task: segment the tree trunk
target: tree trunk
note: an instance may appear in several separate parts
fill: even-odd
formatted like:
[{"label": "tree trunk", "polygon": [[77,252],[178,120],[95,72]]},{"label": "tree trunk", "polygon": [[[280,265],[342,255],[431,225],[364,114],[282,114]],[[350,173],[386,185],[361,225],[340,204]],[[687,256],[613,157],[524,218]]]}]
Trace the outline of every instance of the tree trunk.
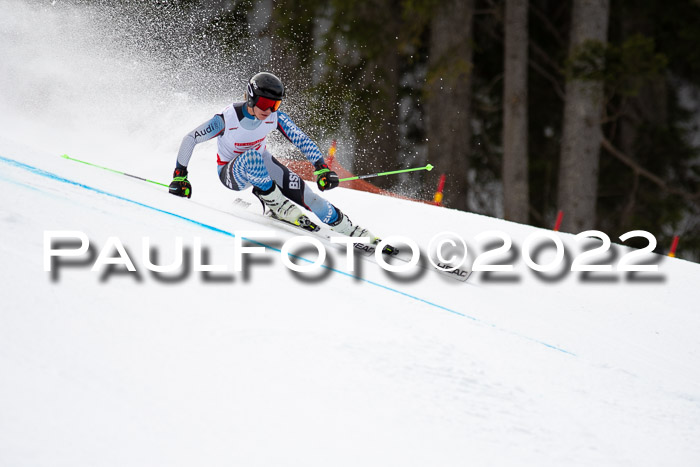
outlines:
[{"label": "tree trunk", "polygon": [[528,166],[528,111],[527,107],[528,65],[528,0],[506,0],[505,9],[505,57],[503,143],[504,147],[502,176],[503,184],[505,218],[514,222],[528,223],[529,197]]},{"label": "tree trunk", "polygon": [[446,206],[467,211],[469,187],[468,179],[470,146],[472,132],[470,127],[472,68],[472,22],[474,6],[474,0],[446,0],[438,5],[431,23],[431,29],[429,51],[429,67],[425,98],[425,109],[428,144],[428,159],[439,171],[447,174],[444,202]]},{"label": "tree trunk", "polygon": [[[603,137],[601,123],[604,100],[604,84],[601,80],[583,79],[573,77],[567,81],[560,163],[558,195],[559,208],[564,212],[562,230],[578,233],[595,227],[600,145]],[[607,43],[607,33],[609,17],[609,0],[574,0],[573,6],[569,53],[571,58],[587,40]]]}]

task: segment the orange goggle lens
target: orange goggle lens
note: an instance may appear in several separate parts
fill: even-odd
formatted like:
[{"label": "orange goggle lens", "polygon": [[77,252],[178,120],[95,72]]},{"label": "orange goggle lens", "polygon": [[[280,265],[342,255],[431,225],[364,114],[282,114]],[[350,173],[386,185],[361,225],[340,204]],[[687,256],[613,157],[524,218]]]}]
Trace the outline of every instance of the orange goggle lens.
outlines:
[{"label": "orange goggle lens", "polygon": [[277,111],[281,104],[281,100],[275,100],[260,96],[257,99],[255,105],[259,108],[264,111],[268,109],[272,109],[272,111]]}]

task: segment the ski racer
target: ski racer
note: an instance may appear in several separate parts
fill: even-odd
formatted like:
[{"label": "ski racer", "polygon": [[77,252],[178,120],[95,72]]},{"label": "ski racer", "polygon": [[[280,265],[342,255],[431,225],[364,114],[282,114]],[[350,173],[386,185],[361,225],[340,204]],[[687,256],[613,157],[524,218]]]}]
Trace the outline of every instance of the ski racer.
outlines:
[{"label": "ski racer", "polygon": [[219,179],[230,190],[240,191],[252,186],[254,193],[275,217],[309,230],[318,228],[299,208],[297,204],[312,212],[333,230],[341,234],[353,237],[368,237],[373,245],[381,240],[369,231],[353,223],[342,211],[309,188],[301,177],[278,161],[267,148],[267,135],[276,128],[301,151],[309,162],[314,165],[317,185],[322,192],[337,187],[339,183],[338,175],[328,167],[317,145],[295,125],[288,115],[279,110],[285,91],[282,81],[272,73],[260,72],[249,79],[245,101],[233,103],[186,135],[183,139],[178,152],[176,166],[169,190],[170,194],[191,198],[192,189],[187,170],[195,145],[217,137],[218,152],[217,157]]}]

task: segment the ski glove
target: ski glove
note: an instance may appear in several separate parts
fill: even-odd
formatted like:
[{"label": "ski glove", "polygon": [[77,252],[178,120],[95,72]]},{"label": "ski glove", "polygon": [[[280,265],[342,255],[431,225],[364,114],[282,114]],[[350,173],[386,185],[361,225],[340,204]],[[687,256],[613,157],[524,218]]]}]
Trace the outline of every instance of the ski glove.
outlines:
[{"label": "ski glove", "polygon": [[187,179],[187,167],[183,168],[176,168],[174,172],[173,179],[169,186],[169,192],[172,194],[177,196],[190,198],[192,193],[192,188],[190,183]]},{"label": "ski glove", "polygon": [[330,170],[327,164],[322,161],[318,161],[315,165],[316,170],[313,174],[317,176],[317,180],[316,180],[318,188],[322,191],[333,189],[339,185],[339,178],[335,171]]}]

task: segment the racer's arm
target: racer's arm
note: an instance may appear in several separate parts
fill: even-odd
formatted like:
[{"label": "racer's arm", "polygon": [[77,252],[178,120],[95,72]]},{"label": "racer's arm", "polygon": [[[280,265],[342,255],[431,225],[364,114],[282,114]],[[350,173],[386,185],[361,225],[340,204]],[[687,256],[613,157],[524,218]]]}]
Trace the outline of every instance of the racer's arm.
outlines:
[{"label": "racer's arm", "polygon": [[339,183],[338,175],[328,167],[318,146],[302,131],[293,122],[285,113],[278,111],[278,120],[277,129],[302,152],[309,162],[314,165],[318,188],[323,191],[337,187]]},{"label": "racer's arm", "polygon": [[278,111],[277,129],[293,144],[301,151],[310,163],[314,165],[318,162],[324,163],[322,154],[316,143],[312,140],[301,130],[295,124],[285,113]]},{"label": "racer's arm", "polygon": [[192,194],[192,187],[187,178],[188,173],[187,168],[195,146],[200,143],[211,139],[223,133],[225,126],[223,115],[217,114],[213,118],[197,127],[186,135],[183,139],[179,149],[172,182],[169,186],[169,192],[173,195],[190,198]]},{"label": "racer's arm", "polygon": [[182,141],[178,152],[176,166],[179,168],[187,168],[195,146],[198,144],[211,139],[222,134],[225,127],[224,119],[222,114],[217,114],[209,120],[203,123],[186,135]]}]

